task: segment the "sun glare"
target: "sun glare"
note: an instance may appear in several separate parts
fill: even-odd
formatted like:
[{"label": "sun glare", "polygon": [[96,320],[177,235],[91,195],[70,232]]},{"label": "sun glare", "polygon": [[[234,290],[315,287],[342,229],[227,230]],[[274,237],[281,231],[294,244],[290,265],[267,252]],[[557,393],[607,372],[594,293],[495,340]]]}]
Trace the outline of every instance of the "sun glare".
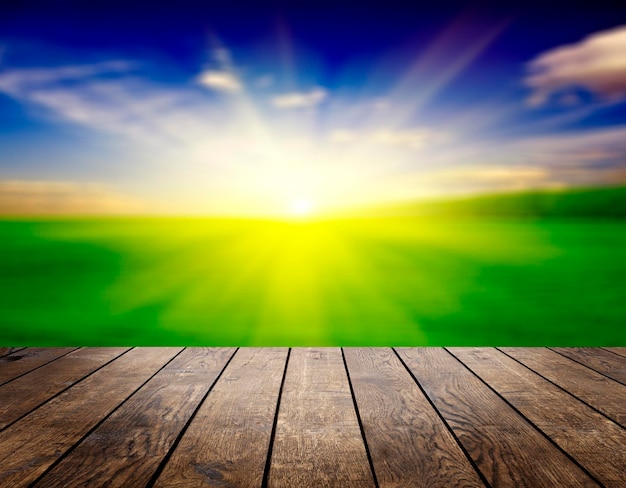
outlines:
[{"label": "sun glare", "polygon": [[311,216],[315,211],[315,207],[312,201],[307,199],[302,198],[295,200],[290,203],[290,213],[293,217],[300,218],[305,218]]}]

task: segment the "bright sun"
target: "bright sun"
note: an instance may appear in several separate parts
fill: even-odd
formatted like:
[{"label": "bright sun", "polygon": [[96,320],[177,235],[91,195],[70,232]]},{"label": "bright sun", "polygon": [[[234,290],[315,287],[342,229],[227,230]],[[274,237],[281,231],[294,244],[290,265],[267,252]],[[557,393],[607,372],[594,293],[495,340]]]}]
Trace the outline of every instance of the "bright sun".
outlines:
[{"label": "bright sun", "polygon": [[302,198],[291,201],[289,206],[291,215],[295,217],[302,218],[308,217],[314,213],[315,207],[312,201],[307,199]]}]

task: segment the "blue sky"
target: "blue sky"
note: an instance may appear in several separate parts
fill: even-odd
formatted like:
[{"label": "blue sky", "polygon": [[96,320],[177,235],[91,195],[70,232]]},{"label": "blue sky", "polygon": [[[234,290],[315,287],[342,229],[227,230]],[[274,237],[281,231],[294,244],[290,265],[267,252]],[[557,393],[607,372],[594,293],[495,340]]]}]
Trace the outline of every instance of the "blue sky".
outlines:
[{"label": "blue sky", "polygon": [[609,2],[500,2],[475,4],[445,1],[410,7],[391,1],[372,6],[360,3],[301,2],[279,5],[255,2],[9,2],[0,7],[0,212],[118,213],[135,212],[281,215],[304,208],[324,210],[345,206],[477,192],[626,183],[626,8]]}]

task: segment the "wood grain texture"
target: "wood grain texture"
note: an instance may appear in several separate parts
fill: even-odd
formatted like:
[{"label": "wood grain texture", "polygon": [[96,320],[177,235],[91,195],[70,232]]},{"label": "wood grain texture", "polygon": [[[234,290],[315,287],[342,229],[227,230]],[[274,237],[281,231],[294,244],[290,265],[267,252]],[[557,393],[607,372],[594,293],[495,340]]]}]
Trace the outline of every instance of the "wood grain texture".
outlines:
[{"label": "wood grain texture", "polygon": [[478,467],[492,486],[564,487],[599,486],[512,408],[470,372],[456,359],[442,348],[399,348],[398,352],[453,430]]},{"label": "wood grain texture", "polygon": [[128,350],[128,348],[82,348],[63,356],[0,387],[0,398],[10,399],[10,401],[0,402],[0,430],[60,392],[70,387],[84,377]]},{"label": "wood grain texture", "polygon": [[618,488],[626,486],[626,431],[616,424],[535,373],[529,370],[501,352],[491,348],[449,348],[452,353],[486,382],[495,390],[584,467],[598,480],[606,486]]},{"label": "wood grain texture", "polygon": [[0,358],[18,351],[25,349],[24,347],[0,347]]},{"label": "wood grain texture", "polygon": [[4,384],[30,371],[54,360],[76,349],[77,348],[27,348],[27,349],[16,351],[4,357],[0,358],[0,385]]},{"label": "wood grain texture", "polygon": [[238,351],[200,408],[156,482],[155,487],[260,487],[263,476],[283,373],[288,352],[287,348],[243,348]]},{"label": "wood grain texture", "polygon": [[626,358],[626,347],[604,347],[606,348],[601,348],[603,349],[611,352],[615,354]]},{"label": "wood grain texture", "polygon": [[375,487],[352,398],[340,348],[297,349],[292,350],[282,395],[271,462],[269,486],[290,488],[295,486],[336,487]]},{"label": "wood grain texture", "polygon": [[357,403],[376,474],[380,487],[437,487],[484,486],[478,475],[445,425],[391,349],[387,348],[345,348],[344,352]]},{"label": "wood grain texture", "polygon": [[102,487],[122,487],[145,486],[173,444],[177,436],[236,349],[187,348],[141,388],[34,486],[45,488],[77,486]]},{"label": "wood grain texture", "polygon": [[555,351],[592,369],[623,384],[626,384],[626,358],[621,358],[610,352],[597,348],[550,348]]},{"label": "wood grain texture", "polygon": [[0,486],[20,487],[29,485],[53,463],[77,442],[157,371],[177,354],[182,348],[138,348],[130,351],[60,395],[51,400],[0,433]]},{"label": "wood grain texture", "polygon": [[[117,486],[184,486],[247,487],[312,486],[371,487],[373,483],[357,418],[360,413],[379,486],[482,486],[480,472],[491,486],[593,486],[578,462],[605,486],[624,486],[625,429],[612,421],[625,415],[626,386],[550,349],[508,348],[494,349],[450,348],[466,365],[442,348],[397,349],[419,380],[419,385],[391,349],[346,349],[347,375],[339,349],[287,349],[240,349],[227,364],[229,351],[222,349],[143,348],[128,351],[115,358],[123,349],[42,350],[26,348],[3,357],[24,356],[27,366],[0,389],[0,412],[16,411],[19,419],[0,431],[0,487]],[[585,358],[621,360],[622,347],[590,355],[584,348]],[[289,358],[278,417],[276,413],[285,361]],[[349,383],[351,379],[359,408],[356,412]],[[13,364],[0,362],[0,370]]]},{"label": "wood grain texture", "polygon": [[543,348],[505,348],[500,349],[535,371],[600,411],[608,417],[621,425],[626,427],[626,387],[553,351]]}]

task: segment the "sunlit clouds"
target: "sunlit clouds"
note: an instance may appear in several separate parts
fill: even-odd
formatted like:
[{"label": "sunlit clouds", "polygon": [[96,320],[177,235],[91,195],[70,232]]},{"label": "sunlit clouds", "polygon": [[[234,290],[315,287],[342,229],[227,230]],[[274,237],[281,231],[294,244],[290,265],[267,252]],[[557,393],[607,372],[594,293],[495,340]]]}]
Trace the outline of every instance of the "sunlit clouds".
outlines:
[{"label": "sunlit clouds", "polygon": [[[529,64],[529,73],[524,83],[534,91],[527,102],[532,106],[540,105],[546,103],[550,97],[564,90],[585,89],[602,98],[617,101],[626,98],[626,26],[593,34],[576,44],[558,47],[540,55]],[[564,105],[577,104],[578,100],[577,94],[564,92],[560,100]]]},{"label": "sunlit clouds", "polygon": [[234,74],[229,72],[213,70],[208,70],[203,72],[197,77],[197,81],[202,85],[211,89],[224,92],[235,93],[242,90],[242,86],[240,82]]},{"label": "sunlit clouds", "polygon": [[[154,66],[135,58],[40,66],[0,66],[0,93],[14,101],[35,121],[84,130],[90,141],[116,141],[109,164],[83,148],[84,165],[74,183],[62,155],[41,149],[40,157],[46,164],[46,177],[33,178],[34,170],[24,162],[5,170],[0,165],[0,213],[110,213],[130,212],[281,216],[305,215],[376,203],[464,193],[622,183],[626,182],[626,126],[617,124],[607,127],[561,130],[557,119],[551,129],[501,136],[499,129],[517,125],[520,117],[558,96],[565,119],[581,108],[593,113],[577,90],[582,87],[602,99],[604,104],[617,104],[626,94],[626,27],[592,34],[578,42],[535,54],[525,76],[523,62],[514,76],[524,91],[499,106],[484,92],[456,111],[450,102],[443,117],[433,105],[453,81],[463,81],[466,72],[506,31],[511,19],[488,22],[461,15],[419,51],[396,62],[394,75],[383,77],[385,83],[362,80],[332,84],[292,48],[284,35],[277,52],[289,53],[290,76],[285,76],[280,58],[272,63],[247,57],[234,47],[216,42],[193,72],[163,82],[150,74]],[[372,79],[379,79],[379,65],[372,62]]]},{"label": "sunlit clouds", "polygon": [[113,214],[131,214],[144,213],[148,210],[139,202],[131,198],[115,193],[99,184],[87,183],[82,184],[67,182],[33,181],[6,180],[0,182],[0,214],[19,215],[90,215]]},{"label": "sunlit clouds", "polygon": [[319,87],[307,92],[292,92],[274,96],[272,100],[272,104],[279,109],[292,109],[313,107],[319,104],[327,97],[327,91]]}]

